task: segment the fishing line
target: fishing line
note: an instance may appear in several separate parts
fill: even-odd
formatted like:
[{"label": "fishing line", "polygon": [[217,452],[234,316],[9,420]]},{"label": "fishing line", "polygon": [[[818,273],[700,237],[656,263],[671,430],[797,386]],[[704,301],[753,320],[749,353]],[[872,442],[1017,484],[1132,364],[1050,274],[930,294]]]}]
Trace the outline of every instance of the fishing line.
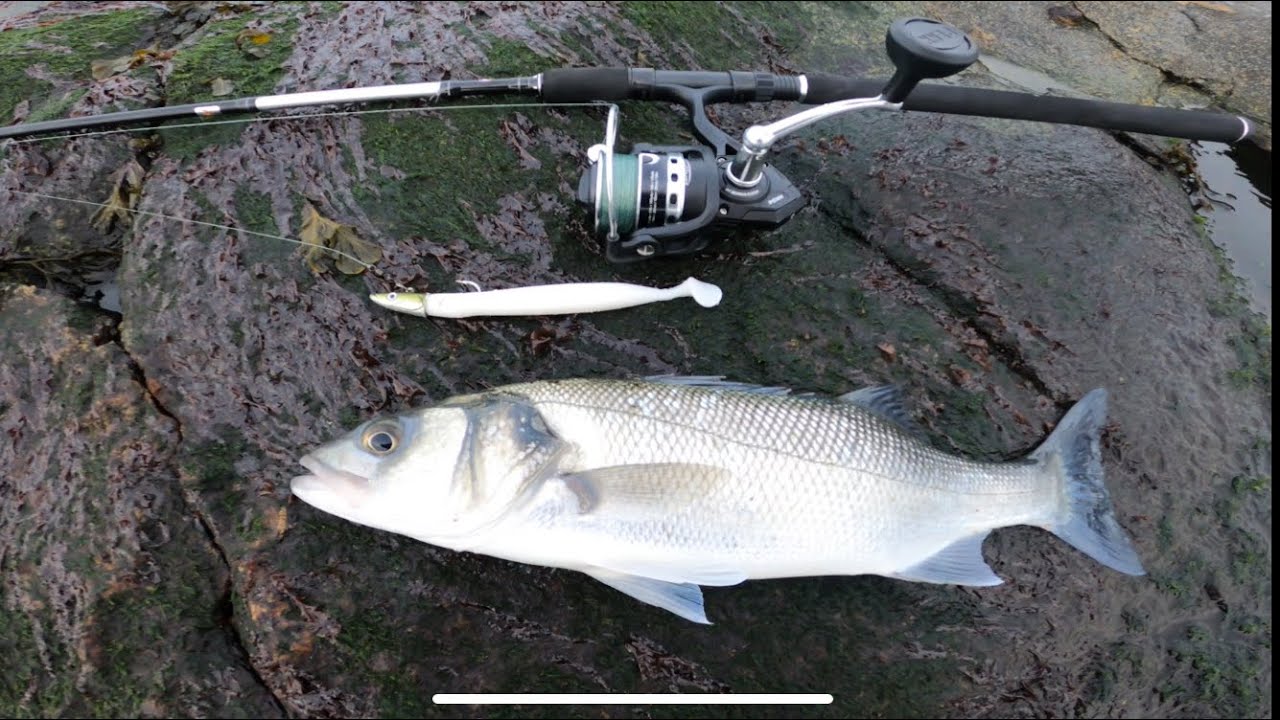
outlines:
[{"label": "fishing line", "polygon": [[[413,112],[462,110],[563,107],[608,107],[611,103],[592,102],[531,103],[500,103],[431,107],[403,108],[382,108],[354,111],[337,111],[280,116],[265,116],[184,123],[151,127],[121,128],[47,137],[38,137],[8,140],[7,144],[17,145],[125,133],[146,133],[196,127],[263,122],[304,120],[318,118]],[[309,247],[317,246],[294,238],[143,210],[123,208],[98,202],[17,189],[11,189],[17,194],[109,209],[122,209],[130,213],[184,223],[189,223]],[[350,260],[367,270],[374,266],[338,249],[325,247],[324,251]]]},{"label": "fishing line", "polygon": [[[242,228],[164,214],[150,211],[133,209],[125,209],[130,213],[170,220],[182,223],[189,223],[234,232],[241,232],[246,234],[308,247],[318,247],[313,244],[304,242],[293,238],[250,230]],[[102,203],[22,190],[11,190],[14,192],[25,195],[111,209],[124,209],[119,207]],[[324,247],[324,251],[352,260],[366,269],[374,267],[356,257],[333,248]]]},{"label": "fishing line", "polygon": [[[680,71],[619,67],[558,68],[527,76],[438,81],[316,90],[117,111],[0,127],[0,137],[25,145],[57,131],[62,139],[263,122],[441,110],[579,107],[610,107],[604,142],[587,147],[590,164],[577,183],[575,200],[593,212],[590,233],[602,244],[607,261],[620,265],[657,257],[697,254],[717,240],[751,229],[772,230],[791,220],[809,201],[769,158],[774,145],[806,128],[839,115],[865,111],[948,113],[1103,128],[1108,130],[1235,143],[1254,132],[1247,118],[1226,114],[926,83],[962,72],[978,59],[978,45],[960,29],[928,18],[912,17],[893,21],[884,39],[895,70],[888,82],[826,74],[785,75],[743,71]],[[681,105],[687,112],[695,143],[679,145],[633,143],[626,153],[615,153],[618,100],[660,102]],[[811,107],[743,130],[740,142],[714,123],[706,110],[715,103],[794,102]],[[436,101],[497,93],[537,94],[537,102],[437,105]],[[403,101],[418,100],[418,107],[389,107],[263,116],[262,112]]]},{"label": "fishing line", "polygon": [[17,145],[127,133],[144,133],[189,128],[266,122],[304,120],[315,118],[352,116],[406,112],[447,111],[461,110],[563,107],[608,107],[611,103],[595,101],[591,102],[535,103],[505,103],[403,108],[381,108],[353,111],[336,111],[279,116],[260,116],[249,118],[198,121],[166,125],[120,128],[71,134],[8,139],[5,144]]}]

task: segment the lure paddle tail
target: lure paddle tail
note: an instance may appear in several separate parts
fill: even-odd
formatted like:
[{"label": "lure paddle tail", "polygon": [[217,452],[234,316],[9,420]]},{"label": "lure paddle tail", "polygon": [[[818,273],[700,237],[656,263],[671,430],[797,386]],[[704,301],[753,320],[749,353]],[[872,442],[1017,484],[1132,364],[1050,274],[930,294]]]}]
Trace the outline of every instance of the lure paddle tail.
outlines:
[{"label": "lure paddle tail", "polygon": [[555,284],[464,293],[386,293],[369,295],[372,301],[391,310],[426,317],[461,318],[477,316],[525,316],[554,315],[609,311],[686,297],[693,298],[700,306],[708,308],[718,305],[722,297],[721,288],[691,277],[671,288],[656,288],[634,284],[609,282]]}]

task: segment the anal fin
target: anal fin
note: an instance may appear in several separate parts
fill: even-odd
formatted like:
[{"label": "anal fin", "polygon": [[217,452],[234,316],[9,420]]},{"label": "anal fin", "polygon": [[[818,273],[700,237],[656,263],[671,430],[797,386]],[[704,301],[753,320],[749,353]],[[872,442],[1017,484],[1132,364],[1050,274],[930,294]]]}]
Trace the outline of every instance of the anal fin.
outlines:
[{"label": "anal fin", "polygon": [[973,586],[993,586],[1003,584],[1003,580],[996,575],[986,563],[982,554],[983,543],[989,532],[984,532],[957,540],[923,561],[905,569],[893,573],[892,577],[912,581]]}]

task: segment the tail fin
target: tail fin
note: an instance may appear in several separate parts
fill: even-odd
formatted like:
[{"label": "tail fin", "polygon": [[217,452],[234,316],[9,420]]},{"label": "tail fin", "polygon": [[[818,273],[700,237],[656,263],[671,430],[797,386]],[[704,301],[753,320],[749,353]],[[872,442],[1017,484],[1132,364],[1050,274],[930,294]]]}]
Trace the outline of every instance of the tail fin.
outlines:
[{"label": "tail fin", "polygon": [[1106,566],[1130,575],[1145,575],[1145,570],[1126,533],[1117,521],[1104,481],[1101,460],[1100,435],[1107,416],[1107,392],[1096,388],[1079,401],[1060,422],[1051,435],[1030,457],[1045,464],[1050,471],[1059,474],[1063,490],[1062,505],[1055,514],[1055,519],[1044,527],[1068,543]]}]

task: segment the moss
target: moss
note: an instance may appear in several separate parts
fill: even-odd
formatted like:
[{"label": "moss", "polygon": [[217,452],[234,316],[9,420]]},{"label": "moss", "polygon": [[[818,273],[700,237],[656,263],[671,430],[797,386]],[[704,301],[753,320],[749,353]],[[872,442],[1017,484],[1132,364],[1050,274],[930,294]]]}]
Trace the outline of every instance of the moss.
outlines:
[{"label": "moss", "polygon": [[1240,364],[1239,368],[1229,371],[1228,376],[1229,381],[1238,388],[1257,387],[1263,390],[1270,398],[1272,384],[1271,328],[1270,323],[1255,315],[1251,314],[1242,319],[1240,333],[1229,339],[1229,343],[1235,352]]},{"label": "moss", "polygon": [[[202,28],[202,35],[197,43],[177,53],[173,59],[172,69],[165,86],[167,104],[174,105],[215,99],[212,95],[212,81],[221,78],[233,84],[233,97],[271,95],[283,72],[282,64],[292,52],[292,42],[299,20],[291,17],[272,16],[269,10],[249,17],[231,17],[211,21]],[[214,145],[235,142],[244,128],[238,124],[199,127],[165,132],[165,149],[168,154],[183,158],[193,157],[200,149]],[[261,56],[249,55],[236,43],[240,33],[252,22],[264,22],[264,15],[268,18],[262,28],[270,39],[261,48]]]},{"label": "moss", "polygon": [[[243,185],[236,187],[234,195],[234,204],[238,225],[244,229],[257,233],[276,235],[280,234],[273,215],[271,199],[268,195],[252,191]],[[242,250],[245,264],[262,263],[266,265],[282,265],[296,261],[295,254],[298,246],[280,240],[250,235],[246,239]]]},{"label": "moss", "polygon": [[1258,675],[1264,671],[1262,659],[1254,654],[1255,648],[1233,643],[1199,624],[1188,627],[1183,641],[1176,644],[1171,656],[1189,680],[1188,686],[1176,685],[1167,686],[1162,691],[1168,695],[1195,699],[1210,705],[1224,717],[1250,717],[1257,713],[1263,701],[1259,691]]},{"label": "moss", "polygon": [[339,412],[339,427],[353,429],[362,423],[364,418],[360,411],[353,407],[349,406],[345,406]]},{"label": "moss", "polygon": [[[138,48],[158,15],[154,9],[135,9],[124,11],[114,11],[66,19],[49,26],[8,30],[0,34],[0,120],[10,117],[19,103],[27,98],[34,101],[28,121],[35,121],[59,116],[85,92],[81,87],[58,95],[48,91],[55,86],[47,81],[29,77],[27,68],[38,65],[51,75],[82,83],[92,81],[92,61],[120,57]],[[60,52],[49,47],[74,49],[79,52]]]},{"label": "moss", "polygon": [[97,654],[97,670],[74,699],[71,709],[98,717],[137,717],[148,701],[164,705],[188,699],[180,697],[207,683],[222,661],[206,654],[210,646],[226,637],[213,614],[214,590],[210,576],[214,571],[207,554],[197,551],[189,542],[195,539],[186,534],[166,555],[167,582],[128,589],[102,599],[95,609],[97,633],[92,640]]},{"label": "moss", "polygon": [[1230,574],[1235,581],[1249,588],[1253,588],[1269,581],[1271,568],[1269,545],[1251,532],[1242,528],[1236,528],[1232,531],[1230,543],[1232,548]]},{"label": "moss", "polygon": [[375,612],[362,611],[344,620],[342,630],[337,639],[345,658],[345,664],[353,670],[378,678],[376,697],[381,717],[422,717],[433,706],[430,693],[423,693],[421,683],[403,671],[387,674],[376,667],[379,658],[392,657],[396,658],[413,657],[417,654],[411,646],[416,642],[412,634],[385,624]]},{"label": "moss", "polygon": [[1207,310],[1211,316],[1239,322],[1239,331],[1227,340],[1239,360],[1239,367],[1228,372],[1227,380],[1239,389],[1254,387],[1262,389],[1270,398],[1271,390],[1271,325],[1269,319],[1254,312],[1250,307],[1243,281],[1235,274],[1230,261],[1223,249],[1208,239],[1208,232],[1203,225],[1197,225],[1205,248],[1210,252],[1218,267],[1219,291],[1207,300]]},{"label": "moss", "polygon": [[[51,96],[43,103],[33,109],[30,115],[26,118],[26,122],[34,123],[64,117],[70,111],[71,107],[87,94],[87,89],[73,89],[61,97]],[[3,111],[3,99],[0,99],[0,112]],[[39,97],[37,94],[29,97]],[[36,88],[32,88],[33,93]]]},{"label": "moss", "polygon": [[721,70],[752,70],[759,63],[760,51],[759,35],[767,35],[773,44],[785,50],[799,47],[815,28],[809,12],[790,3],[757,2],[725,3],[699,2],[626,2],[619,5],[621,15],[660,42],[674,47],[677,43],[692,53],[703,68]]},{"label": "moss", "polygon": [[0,674],[0,712],[6,717],[23,718],[51,717],[60,715],[65,708],[66,699],[74,691],[72,673],[47,673],[41,665],[40,649],[35,640],[37,633],[46,639],[46,650],[57,654],[62,646],[58,644],[49,645],[47,638],[53,637],[52,628],[44,627],[38,629],[33,626],[26,613],[12,611],[7,607],[0,614],[0,645],[5,651],[5,672]]},{"label": "moss", "polygon": [[228,440],[185,446],[183,452],[182,464],[185,470],[194,477],[198,485],[197,489],[203,493],[213,493],[230,490],[240,476],[234,466],[246,451],[247,443],[238,432],[229,431],[220,435]]},{"label": "moss", "polygon": [[539,73],[546,68],[547,61],[535,52],[526,44],[502,38],[491,38],[485,48],[486,62],[474,68],[474,72],[483,77],[506,77]]},{"label": "moss", "polygon": [[1201,589],[1205,582],[1208,570],[1204,560],[1197,556],[1184,556],[1171,559],[1165,567],[1152,570],[1151,575],[1157,589],[1175,599],[1179,607],[1190,608],[1200,601],[1202,596]]},{"label": "moss", "polygon": [[[422,235],[439,238],[457,238],[476,243],[471,209],[480,214],[494,212],[496,198],[526,184],[516,184],[507,179],[521,175],[517,162],[497,131],[502,116],[498,111],[469,110],[461,112],[447,112],[447,122],[420,116],[365,118],[363,146],[370,162],[399,169],[406,174],[404,179],[393,182],[373,179],[377,189],[360,186],[352,190],[363,208],[376,208],[384,221],[383,231],[401,236]],[[460,194],[456,185],[446,179],[464,179],[468,182],[467,193]],[[478,165],[486,172],[478,174],[471,169]]]},{"label": "moss", "polygon": [[166,88],[169,104],[188,103],[211,99],[211,82],[218,77],[233,81],[236,96],[253,96],[271,93],[283,72],[281,65],[291,55],[293,35],[299,22],[294,18],[279,18],[262,27],[268,38],[263,55],[256,57],[242,50],[236,39],[251,22],[262,22],[261,14],[249,18],[232,18],[212,21],[204,26],[204,35],[196,44],[176,54]]},{"label": "moss", "polygon": [[[996,461],[1004,459],[1001,453],[1003,442],[986,411],[987,396],[981,393],[970,392],[961,388],[945,388],[940,388],[938,399],[944,406],[939,419],[944,426],[947,439],[956,446],[961,454],[969,458]],[[955,364],[976,373],[977,368],[968,363],[958,362]]]},{"label": "moss", "polygon": [[1232,479],[1232,489],[1235,494],[1242,495],[1260,492],[1269,488],[1270,476],[1251,476],[1241,475]]}]

